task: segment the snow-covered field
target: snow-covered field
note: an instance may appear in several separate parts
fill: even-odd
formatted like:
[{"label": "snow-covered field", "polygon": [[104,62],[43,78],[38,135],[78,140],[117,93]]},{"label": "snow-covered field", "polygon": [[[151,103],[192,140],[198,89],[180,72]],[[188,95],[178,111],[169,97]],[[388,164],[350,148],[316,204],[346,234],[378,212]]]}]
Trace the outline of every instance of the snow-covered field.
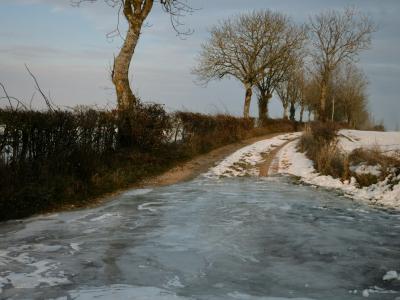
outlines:
[{"label": "snow-covered field", "polygon": [[[301,133],[288,134],[280,135],[274,138],[258,142],[243,148],[230,155],[219,164],[208,172],[206,176],[215,177],[258,176],[259,172],[258,165],[264,161],[263,156],[278,147],[284,145],[287,141],[292,140],[279,151],[276,156],[269,171],[269,174],[287,174],[299,177],[301,181],[312,185],[341,190],[346,195],[354,199],[366,201],[369,203],[400,209],[400,184],[397,184],[392,187],[388,184],[389,178],[365,188],[358,188],[354,177],[349,181],[343,182],[330,176],[319,175],[313,167],[313,162],[307,158],[304,154],[297,151],[297,138],[300,137]],[[400,152],[400,132],[380,132],[349,130],[341,130],[339,133],[339,145],[343,151],[349,153],[355,149],[360,148],[378,148],[387,155],[397,156]],[[379,166],[372,166],[361,165],[352,167],[355,172],[363,174],[368,173],[375,175],[379,175]],[[400,175],[398,175],[393,181],[400,181]]]},{"label": "snow-covered field", "polygon": [[[279,169],[278,173],[284,174],[288,174],[300,177],[303,182],[313,185],[342,190],[348,196],[354,199],[366,201],[372,204],[376,204],[390,207],[400,209],[400,183],[392,187],[388,184],[389,178],[368,187],[361,188],[357,188],[355,179],[343,182],[330,176],[319,175],[313,167],[313,162],[304,155],[296,150],[297,141],[293,141],[283,148],[277,155],[277,159],[279,162]],[[374,148],[378,147],[388,155],[397,155],[400,150],[400,132],[377,132],[349,130],[341,130],[339,133],[339,145],[344,151],[349,153],[355,149],[360,148]],[[355,170],[360,173],[370,173],[375,175],[379,173],[379,166],[357,166]],[[400,182],[400,175],[396,177]]]},{"label": "snow-covered field", "polygon": [[349,152],[353,151],[357,148],[373,148],[378,147],[382,151],[389,155],[396,154],[400,152],[400,132],[385,132],[369,131],[347,130],[341,130],[339,133],[339,144],[344,151]]}]

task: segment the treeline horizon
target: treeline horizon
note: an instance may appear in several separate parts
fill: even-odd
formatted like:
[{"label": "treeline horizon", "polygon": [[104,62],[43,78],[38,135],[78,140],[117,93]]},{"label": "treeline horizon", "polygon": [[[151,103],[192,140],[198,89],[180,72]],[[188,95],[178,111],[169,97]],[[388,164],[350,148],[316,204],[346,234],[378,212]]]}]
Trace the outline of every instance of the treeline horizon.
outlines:
[{"label": "treeline horizon", "polygon": [[355,8],[348,7],[343,10],[326,10],[310,17],[308,22],[299,25],[295,23],[286,14],[265,9],[235,15],[221,21],[211,28],[208,40],[202,44],[202,48],[197,58],[198,62],[193,71],[199,81],[205,84],[212,80],[220,80],[226,77],[236,79],[242,83],[245,91],[243,117],[249,117],[253,92],[257,93],[258,119],[260,125],[269,118],[268,109],[269,103],[274,94],[281,101],[284,119],[295,120],[297,109],[300,123],[304,120],[304,114],[308,113],[308,120],[328,121],[345,122],[352,128],[372,128],[375,122],[369,111],[367,90],[368,80],[362,69],[357,65],[359,54],[370,47],[372,33],[377,30],[373,20],[362,14]]},{"label": "treeline horizon", "polygon": [[[299,122],[303,122],[306,114],[310,120],[345,122],[352,128],[373,128],[375,122],[368,108],[367,77],[357,63],[360,53],[370,47],[372,34],[377,28],[372,19],[352,7],[347,7],[342,10],[325,10],[309,17],[309,21],[303,24],[297,24],[286,14],[266,9],[257,10],[232,16],[219,22],[210,29],[210,37],[203,44],[197,58],[197,64],[192,71],[200,82],[207,83],[211,80],[218,80],[228,77],[239,80],[244,85],[245,93],[243,118],[250,118],[250,107],[253,93],[257,95],[258,125],[262,126],[269,117],[269,103],[274,94],[281,101],[283,112],[282,118],[294,121],[299,115]],[[132,92],[129,79],[130,67],[145,19],[153,9],[154,0],[126,0],[120,12],[129,25],[119,55],[115,57],[111,74],[111,78],[115,88],[118,112],[138,105],[140,101]],[[172,28],[179,34],[190,35],[190,31],[181,30],[182,23],[175,17],[195,12],[189,5],[176,0],[160,1],[162,9],[171,15]],[[50,102],[38,86],[36,79],[28,69],[48,107]],[[106,2],[113,8],[117,7],[121,0],[114,0]],[[73,4],[77,6],[86,1],[74,0]],[[25,105],[17,100],[13,99],[20,108]],[[10,102],[10,98],[2,85],[6,97]],[[141,6],[136,5],[141,2]]]}]

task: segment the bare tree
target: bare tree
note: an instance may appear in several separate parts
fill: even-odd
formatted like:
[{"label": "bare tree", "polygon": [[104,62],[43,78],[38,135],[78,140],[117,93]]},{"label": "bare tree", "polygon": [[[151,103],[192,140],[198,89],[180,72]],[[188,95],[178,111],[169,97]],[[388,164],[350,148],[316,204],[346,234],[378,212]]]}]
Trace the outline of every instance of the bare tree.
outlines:
[{"label": "bare tree", "polygon": [[[128,29],[122,46],[119,53],[114,59],[114,65],[112,71],[112,79],[116,92],[119,110],[123,110],[132,105],[136,104],[137,100],[131,89],[129,81],[129,70],[135,49],[138,43],[142,28],[146,19],[153,8],[154,0],[104,0],[104,2],[110,6],[118,9],[118,19],[121,12],[128,24]],[[193,11],[185,1],[175,0],[158,0],[163,10],[170,14],[172,27],[179,33],[185,34],[189,32],[181,32],[178,28],[181,24],[178,19],[184,14]],[[78,6],[84,2],[96,2],[99,0],[71,0],[72,4]]]},{"label": "bare tree", "polygon": [[[348,123],[351,127],[355,128],[360,126],[367,121],[369,113],[368,112],[368,103],[366,93],[368,82],[363,72],[354,64],[349,63],[340,67],[339,71],[335,75],[332,85],[333,85],[334,92],[332,96],[335,100],[335,113],[332,113],[335,121],[343,121]],[[332,106],[331,110],[333,110],[333,103]]]},{"label": "bare tree", "polygon": [[291,67],[286,74],[284,80],[278,83],[275,89],[282,103],[283,109],[283,119],[288,119],[288,115],[292,121],[295,121],[296,106],[301,106],[304,101],[304,74],[303,61],[299,58]]},{"label": "bare tree", "polygon": [[306,31],[305,27],[299,27],[287,21],[284,28],[279,33],[280,39],[276,44],[271,46],[270,51],[266,55],[270,56],[272,59],[265,58],[269,63],[256,84],[258,100],[259,114],[259,121],[262,125],[268,118],[268,104],[276,87],[285,79],[291,70],[296,67],[297,62],[302,59],[304,53],[303,49],[306,38]]},{"label": "bare tree", "polygon": [[289,83],[286,88],[289,88],[289,94],[288,92],[289,98],[289,102],[290,106],[289,111],[289,118],[291,121],[295,121],[296,109],[299,106],[301,106],[303,94],[303,90],[302,77],[303,74],[298,71],[294,72],[293,77],[289,79]]},{"label": "bare tree", "polygon": [[332,72],[337,68],[339,64],[345,61],[352,61],[357,60],[358,54],[363,50],[368,49],[371,43],[371,34],[375,31],[376,27],[371,19],[367,16],[362,14],[353,8],[347,8],[342,12],[331,10],[327,11],[310,18],[310,29],[313,48],[312,56],[317,67],[317,70],[320,76],[320,86],[321,84],[319,115],[320,120],[326,121],[327,117],[326,108],[327,91],[329,83],[331,79]]},{"label": "bare tree", "polygon": [[[284,54],[282,48],[291,46],[295,42],[286,36],[289,21],[287,17],[281,14],[267,10],[262,10],[245,14],[241,14],[221,22],[210,30],[211,35],[210,39],[203,45],[200,53],[198,66],[193,70],[200,80],[206,83],[213,79],[221,79],[225,77],[231,77],[239,80],[244,86],[246,92],[245,96],[243,116],[248,119],[252,94],[252,88],[261,80],[268,78],[267,74],[271,74],[275,72],[271,67],[269,71],[267,67],[275,65],[283,59],[279,54]],[[263,97],[267,98],[269,91],[263,88]]]},{"label": "bare tree", "polygon": [[318,112],[320,96],[320,87],[319,80],[312,74],[308,72],[305,75],[304,86],[304,92],[303,97],[304,109],[307,110],[308,114],[308,121],[312,120],[311,119],[311,115],[314,114],[314,120],[317,115],[318,117]]},{"label": "bare tree", "polygon": [[[306,78],[305,69],[301,68],[297,71],[296,75],[297,87],[298,90],[297,95],[297,100],[295,100],[294,105],[298,105],[300,108],[299,117],[299,121],[303,123],[304,109],[305,111],[306,101],[305,97],[306,95],[305,91],[306,87]],[[291,109],[291,114],[290,118],[293,122],[295,119],[295,108]]]},{"label": "bare tree", "polygon": [[286,120],[288,119],[289,111],[288,111],[290,103],[292,102],[295,97],[294,95],[296,92],[296,83],[293,75],[291,73],[291,75],[287,77],[284,81],[280,82],[275,89],[282,103],[283,109],[283,114],[282,118]]}]

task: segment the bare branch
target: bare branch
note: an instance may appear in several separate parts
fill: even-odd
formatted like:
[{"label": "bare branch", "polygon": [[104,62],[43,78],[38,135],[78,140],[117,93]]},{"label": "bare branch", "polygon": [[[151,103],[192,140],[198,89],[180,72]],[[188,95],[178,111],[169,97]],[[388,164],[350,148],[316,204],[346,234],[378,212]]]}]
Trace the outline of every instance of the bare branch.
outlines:
[{"label": "bare branch", "polygon": [[[25,104],[22,101],[15,97],[9,95],[4,85],[0,82],[0,86],[2,89],[5,95],[6,96],[0,97],[0,100],[6,99],[7,101],[8,99],[9,107],[12,110],[18,110],[20,106],[27,110],[27,108]],[[15,106],[15,109],[12,103],[14,100],[17,104],[16,108]]]},{"label": "bare branch", "polygon": [[37,79],[33,73],[32,73],[26,63],[25,66],[25,67],[27,71],[34,81],[36,89],[38,90],[45,102],[47,106],[50,111],[54,111],[51,100],[47,97],[41,88],[39,84]]},{"label": "bare branch", "polygon": [[11,109],[13,109],[13,107],[10,96],[8,94],[6,89],[4,85],[0,82],[0,87],[2,88],[5,95],[5,97],[4,98],[8,100],[9,104]]},{"label": "bare branch", "polygon": [[367,16],[360,13],[354,8],[348,7],[342,12],[331,10],[326,11],[310,18],[310,29],[313,48],[312,54],[316,68],[320,75],[321,84],[320,115],[321,119],[325,120],[326,101],[327,89],[332,74],[339,65],[346,62],[357,61],[360,52],[369,48],[371,43],[371,35],[376,29],[374,22]]}]

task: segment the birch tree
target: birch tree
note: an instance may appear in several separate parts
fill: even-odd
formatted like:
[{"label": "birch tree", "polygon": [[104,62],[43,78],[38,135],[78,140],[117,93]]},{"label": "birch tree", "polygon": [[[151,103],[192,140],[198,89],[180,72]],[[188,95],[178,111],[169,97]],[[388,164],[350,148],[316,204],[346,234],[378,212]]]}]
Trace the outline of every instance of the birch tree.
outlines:
[{"label": "birch tree", "polygon": [[326,122],[327,116],[326,108],[327,92],[333,71],[343,62],[357,60],[358,56],[361,51],[369,48],[371,43],[371,36],[376,28],[372,20],[367,16],[362,14],[354,8],[347,8],[342,12],[334,10],[330,10],[321,13],[310,18],[310,31],[313,48],[312,55],[320,76],[320,83],[321,89],[320,96],[319,119]]}]

